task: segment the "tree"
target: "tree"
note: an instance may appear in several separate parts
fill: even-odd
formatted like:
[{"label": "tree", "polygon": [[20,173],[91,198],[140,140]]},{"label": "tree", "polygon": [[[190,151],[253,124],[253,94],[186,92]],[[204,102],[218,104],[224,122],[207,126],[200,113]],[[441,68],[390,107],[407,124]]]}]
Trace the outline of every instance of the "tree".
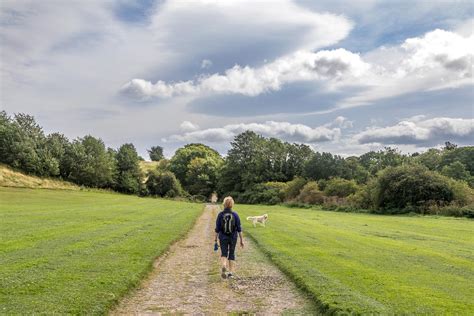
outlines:
[{"label": "tree", "polygon": [[387,167],[393,166],[392,167],[401,165],[403,162],[407,161],[407,157],[401,154],[397,149],[389,147],[385,147],[384,149],[377,152],[372,151],[364,154],[359,157],[359,161],[361,165],[373,175]]},{"label": "tree", "polygon": [[176,197],[182,195],[183,191],[179,182],[173,173],[169,171],[162,172],[153,170],[148,174],[148,178],[146,182],[146,187],[150,195],[165,197]]},{"label": "tree", "polygon": [[324,192],[327,196],[331,196],[346,197],[357,192],[358,188],[357,183],[353,180],[348,180],[340,178],[333,178],[331,179],[326,181],[325,185]]},{"label": "tree", "polygon": [[83,138],[79,138],[73,141],[72,145],[67,148],[64,159],[65,164],[64,169],[68,179],[69,180],[78,184],[93,187],[104,188],[113,187],[116,168],[114,157],[112,157],[110,151],[106,150],[105,145],[102,140],[89,135]]},{"label": "tree", "polygon": [[471,177],[469,172],[466,168],[464,164],[463,165],[460,161],[456,161],[452,163],[443,167],[441,171],[442,174],[451,178],[457,179],[460,180],[468,181]]},{"label": "tree", "polygon": [[136,194],[140,192],[140,188],[142,176],[140,169],[139,162],[139,157],[135,148],[133,144],[124,144],[118,150],[115,158],[117,165],[117,177],[116,190],[125,193]]},{"label": "tree", "polygon": [[450,185],[449,179],[420,165],[403,165],[395,167],[388,167],[380,173],[377,179],[377,187],[375,195],[375,208],[382,210],[391,210],[395,209],[399,211],[404,212],[412,210],[417,211],[423,210],[433,203],[443,205],[451,202],[454,198],[454,193]]},{"label": "tree", "polygon": [[343,158],[337,155],[333,155],[325,152],[321,153],[317,152],[308,160],[305,166],[304,175],[308,178],[313,180],[328,179],[332,177],[347,176],[347,168],[345,162]]},{"label": "tree", "polygon": [[307,162],[312,156],[314,152],[309,146],[302,144],[293,144],[285,143],[287,151],[287,160],[286,160],[284,173],[287,181],[291,180],[298,176],[302,176],[304,172],[304,167]]},{"label": "tree", "polygon": [[[201,144],[188,144],[183,147],[178,149],[170,161],[169,168],[187,191],[200,192],[206,192],[216,187],[218,176],[222,163],[222,159],[218,152],[208,146]],[[194,160],[197,158],[201,158],[202,159]]]},{"label": "tree", "polygon": [[218,179],[223,160],[215,157],[207,156],[209,157],[203,158],[197,157],[191,160],[188,166],[186,177],[186,181],[187,185],[186,189],[190,194],[195,195],[201,195],[207,197],[211,195],[216,189]]},{"label": "tree", "polygon": [[148,150],[149,156],[152,161],[158,161],[164,158],[163,149],[163,147],[159,146],[154,146],[150,149]]},{"label": "tree", "polygon": [[263,178],[265,165],[263,157],[263,152],[265,143],[265,139],[261,136],[252,131],[246,131],[236,136],[231,143],[231,148],[228,152],[224,165],[222,169],[222,174],[218,185],[220,194],[234,192],[243,192],[248,188],[255,184],[272,180]]}]

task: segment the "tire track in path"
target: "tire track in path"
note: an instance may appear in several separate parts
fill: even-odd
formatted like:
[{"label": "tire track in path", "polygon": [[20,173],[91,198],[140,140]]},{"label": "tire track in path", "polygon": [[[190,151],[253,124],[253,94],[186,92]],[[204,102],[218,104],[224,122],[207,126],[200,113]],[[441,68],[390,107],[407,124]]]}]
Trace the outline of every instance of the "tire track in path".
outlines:
[{"label": "tire track in path", "polygon": [[236,279],[226,280],[221,279],[219,269],[219,252],[212,251],[213,245],[215,218],[219,210],[216,205],[207,205],[203,213],[186,237],[173,245],[167,253],[155,261],[153,271],[143,282],[139,288],[123,299],[115,309],[111,311],[110,315],[157,315],[174,313],[197,315],[231,313],[246,313],[262,315],[293,314],[316,314],[316,308],[312,301],[299,291],[292,282],[259,251],[251,240],[245,238],[245,249],[240,248],[236,251],[237,263]]}]

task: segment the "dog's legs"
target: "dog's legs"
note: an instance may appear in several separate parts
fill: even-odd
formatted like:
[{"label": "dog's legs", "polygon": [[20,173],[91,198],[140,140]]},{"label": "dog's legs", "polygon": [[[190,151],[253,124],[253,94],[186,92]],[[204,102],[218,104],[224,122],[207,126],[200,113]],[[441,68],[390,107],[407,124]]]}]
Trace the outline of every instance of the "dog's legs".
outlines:
[{"label": "dog's legs", "polygon": [[254,218],[253,220],[252,223],[253,221],[253,226],[256,227],[256,224],[257,222]]}]

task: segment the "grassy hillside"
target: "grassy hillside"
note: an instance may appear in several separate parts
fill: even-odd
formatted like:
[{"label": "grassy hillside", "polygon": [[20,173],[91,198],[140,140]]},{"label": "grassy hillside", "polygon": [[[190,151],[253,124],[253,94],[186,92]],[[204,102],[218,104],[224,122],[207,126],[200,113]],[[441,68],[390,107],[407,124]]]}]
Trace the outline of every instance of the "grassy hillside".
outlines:
[{"label": "grassy hillside", "polygon": [[29,175],[24,174],[20,172],[12,170],[12,169],[4,165],[0,164],[0,187],[11,187],[34,188],[61,189],[74,190],[81,189],[76,185],[72,183],[53,179],[41,178]]},{"label": "grassy hillside", "polygon": [[140,167],[142,171],[146,174],[149,171],[156,169],[159,163],[158,161],[140,161]]},{"label": "grassy hillside", "polygon": [[163,253],[172,241],[176,240],[188,230],[202,209],[202,205],[106,193],[57,190],[37,190],[13,188],[0,188],[0,298],[1,314],[28,314],[35,313],[54,314],[102,314],[133,286],[137,284],[149,269],[155,257]]},{"label": "grassy hillside", "polygon": [[275,262],[313,295],[326,310],[331,312],[352,311],[358,313],[409,314],[471,314],[474,310],[473,292],[474,276],[474,221],[467,219],[424,217],[383,216],[295,209],[280,207],[238,205],[236,209],[244,220],[245,216],[269,213],[269,221],[266,228],[253,228],[247,221],[243,228]]}]

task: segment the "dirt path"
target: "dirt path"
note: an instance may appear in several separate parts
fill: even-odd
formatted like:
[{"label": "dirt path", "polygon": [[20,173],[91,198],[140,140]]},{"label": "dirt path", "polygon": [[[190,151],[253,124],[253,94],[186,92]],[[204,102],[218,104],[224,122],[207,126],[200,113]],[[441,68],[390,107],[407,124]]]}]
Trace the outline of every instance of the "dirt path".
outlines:
[{"label": "dirt path", "polygon": [[237,267],[236,280],[221,280],[218,262],[219,254],[212,251],[214,232],[215,218],[218,211],[218,207],[208,205],[186,238],[175,244],[166,255],[156,261],[154,270],[151,274],[134,293],[122,301],[116,309],[111,312],[112,315],[149,314],[165,314],[174,313],[191,314],[246,313],[266,315],[272,315],[285,313],[296,314],[315,314],[315,307],[265,256],[258,251],[250,240],[246,239],[246,248],[237,250]]}]

